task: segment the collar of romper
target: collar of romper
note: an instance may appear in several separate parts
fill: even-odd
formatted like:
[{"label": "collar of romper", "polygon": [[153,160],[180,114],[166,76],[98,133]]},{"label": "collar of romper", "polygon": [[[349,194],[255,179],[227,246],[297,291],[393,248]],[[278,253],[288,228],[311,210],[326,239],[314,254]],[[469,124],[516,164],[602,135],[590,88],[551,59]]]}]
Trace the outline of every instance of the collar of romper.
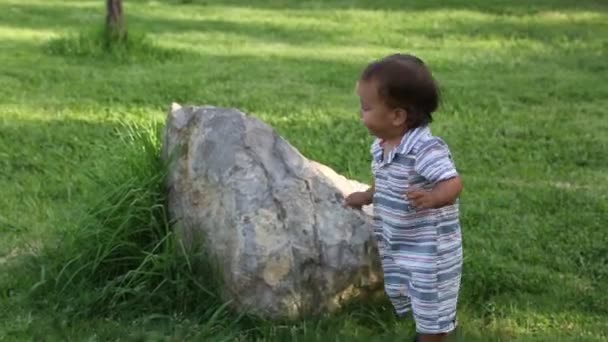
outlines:
[{"label": "collar of romper", "polygon": [[[390,152],[385,163],[388,164],[392,162],[396,154],[400,154],[405,155],[409,153],[413,148],[418,140],[422,137],[430,134],[430,128],[427,126],[422,126],[409,131],[403,136],[399,145]],[[385,142],[384,140],[380,140],[377,147],[374,152],[375,159],[378,161],[382,161],[383,157],[383,146]]]}]

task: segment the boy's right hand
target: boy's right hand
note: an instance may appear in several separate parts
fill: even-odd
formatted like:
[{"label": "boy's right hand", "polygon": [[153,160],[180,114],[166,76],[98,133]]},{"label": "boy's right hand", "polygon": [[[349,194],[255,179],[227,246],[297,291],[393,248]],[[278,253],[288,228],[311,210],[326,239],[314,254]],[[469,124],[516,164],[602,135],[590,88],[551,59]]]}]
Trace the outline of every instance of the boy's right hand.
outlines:
[{"label": "boy's right hand", "polygon": [[356,209],[361,209],[365,205],[372,204],[372,198],[373,194],[369,191],[363,192],[355,192],[346,197],[344,201],[344,205]]}]

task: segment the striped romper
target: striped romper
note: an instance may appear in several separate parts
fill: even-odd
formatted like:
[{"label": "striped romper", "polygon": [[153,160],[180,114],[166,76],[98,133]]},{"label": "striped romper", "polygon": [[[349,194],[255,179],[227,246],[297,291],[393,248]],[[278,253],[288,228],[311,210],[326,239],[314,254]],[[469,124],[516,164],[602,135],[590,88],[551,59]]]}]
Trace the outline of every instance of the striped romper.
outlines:
[{"label": "striped romper", "polygon": [[411,130],[404,135],[400,144],[388,154],[385,161],[382,141],[377,139],[372,146],[372,166],[375,182],[374,205],[374,232],[377,240],[384,273],[385,290],[399,317],[412,310],[418,334],[436,334],[449,332],[455,328],[456,310],[462,267],[462,244],[459,217],[458,203],[437,209],[424,209],[418,210],[411,206],[406,196],[408,189],[431,189],[437,182],[458,176],[447,145],[439,138],[432,136],[428,125]]}]

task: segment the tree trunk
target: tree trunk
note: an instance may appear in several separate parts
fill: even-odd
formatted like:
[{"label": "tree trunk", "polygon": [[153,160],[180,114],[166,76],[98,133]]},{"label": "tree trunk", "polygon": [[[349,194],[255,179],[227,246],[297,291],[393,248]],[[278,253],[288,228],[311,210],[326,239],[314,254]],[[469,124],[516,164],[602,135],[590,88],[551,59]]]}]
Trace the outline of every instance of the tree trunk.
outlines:
[{"label": "tree trunk", "polygon": [[123,17],[123,13],[122,0],[106,0],[106,7],[107,11],[106,20],[106,32],[108,36],[110,42],[119,42],[126,39],[127,33],[125,22]]}]

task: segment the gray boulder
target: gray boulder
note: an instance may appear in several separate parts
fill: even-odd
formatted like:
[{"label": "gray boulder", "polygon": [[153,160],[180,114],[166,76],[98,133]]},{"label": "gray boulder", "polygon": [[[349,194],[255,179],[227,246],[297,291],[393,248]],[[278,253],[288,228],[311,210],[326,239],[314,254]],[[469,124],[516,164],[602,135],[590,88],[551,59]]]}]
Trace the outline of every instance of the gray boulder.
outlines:
[{"label": "gray boulder", "polygon": [[352,298],[370,293],[381,288],[381,271],[373,238],[369,208],[364,208],[364,212],[344,208],[342,204],[344,196],[354,191],[366,189],[365,185],[347,179],[325,166],[307,159],[264,123],[237,110],[211,107],[182,107],[174,103],[168,115],[163,147],[163,157],[172,159],[167,180],[170,216],[177,220],[181,239],[188,248],[195,247],[196,241],[204,241],[203,245],[220,263],[225,291],[224,296],[239,310],[272,318],[297,318],[333,311]]}]

